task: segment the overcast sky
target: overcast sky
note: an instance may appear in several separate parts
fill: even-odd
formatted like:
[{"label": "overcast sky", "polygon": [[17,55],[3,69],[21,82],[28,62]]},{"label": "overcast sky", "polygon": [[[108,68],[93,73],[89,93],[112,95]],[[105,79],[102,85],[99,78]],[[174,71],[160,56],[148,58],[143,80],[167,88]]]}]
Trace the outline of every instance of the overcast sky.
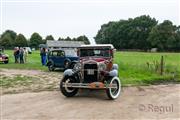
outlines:
[{"label": "overcast sky", "polygon": [[125,19],[132,18],[142,15],[149,15],[156,18],[160,22],[167,19],[171,20],[175,25],[180,25],[180,0],[2,0],[0,5],[1,9],[0,15],[1,17],[0,22],[1,32],[0,34],[4,31],[8,29],[14,30],[15,32],[24,34],[28,39],[33,32],[38,32],[43,38],[47,35],[52,34],[56,40],[59,37],[65,37],[69,36],[72,37],[76,37],[82,35],[87,35],[92,42],[94,36],[95,36],[101,25],[110,21],[117,21],[121,19]]}]

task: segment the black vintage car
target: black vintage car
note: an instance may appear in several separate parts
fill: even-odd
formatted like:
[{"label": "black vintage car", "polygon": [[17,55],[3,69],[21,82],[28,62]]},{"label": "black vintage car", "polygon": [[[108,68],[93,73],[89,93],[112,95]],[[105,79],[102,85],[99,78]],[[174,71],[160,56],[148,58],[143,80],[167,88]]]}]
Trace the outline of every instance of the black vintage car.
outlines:
[{"label": "black vintage car", "polygon": [[55,50],[50,50],[48,53],[48,58],[47,56],[48,61],[47,64],[49,71],[54,71],[56,67],[57,68],[61,68],[66,69],[72,65],[74,61],[75,62],[79,60],[79,56],[78,58],[77,53],[74,49],[65,49],[67,50],[59,49],[53,49]]},{"label": "black vintage car", "polygon": [[114,47],[110,44],[102,44],[100,45],[82,45],[78,50],[78,56],[80,57],[80,61],[75,64],[73,68],[65,70],[64,72],[64,76],[60,83],[60,89],[63,95],[67,97],[71,97],[77,94],[78,90],[83,88],[86,89],[104,89],[106,92],[108,97],[113,100],[119,97],[121,90],[121,82],[119,78],[118,69],[118,65],[113,63],[114,51]]}]

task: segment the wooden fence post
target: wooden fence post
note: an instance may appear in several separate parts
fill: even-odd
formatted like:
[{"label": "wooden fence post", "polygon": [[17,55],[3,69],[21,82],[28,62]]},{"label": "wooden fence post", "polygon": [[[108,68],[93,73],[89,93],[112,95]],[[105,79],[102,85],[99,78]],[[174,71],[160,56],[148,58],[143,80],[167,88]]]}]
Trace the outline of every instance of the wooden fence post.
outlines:
[{"label": "wooden fence post", "polygon": [[164,69],[164,58],[165,57],[161,56],[161,60],[160,69],[160,74],[163,75]]}]

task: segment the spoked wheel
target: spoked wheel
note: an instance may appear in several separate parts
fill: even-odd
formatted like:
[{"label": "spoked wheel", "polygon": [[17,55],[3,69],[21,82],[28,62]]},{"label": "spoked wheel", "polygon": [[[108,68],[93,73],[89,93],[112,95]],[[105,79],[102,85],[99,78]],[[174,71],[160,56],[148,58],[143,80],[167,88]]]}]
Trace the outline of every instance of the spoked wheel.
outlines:
[{"label": "spoked wheel", "polygon": [[49,63],[48,67],[49,71],[54,71],[54,65],[51,63]]},{"label": "spoked wheel", "polygon": [[64,86],[63,87],[63,83],[77,83],[80,81],[78,80],[73,77],[64,77],[61,81],[60,85],[60,89],[63,95],[67,97],[71,97],[77,94],[78,90],[78,88],[67,87],[66,85]]},{"label": "spoked wheel", "polygon": [[121,83],[119,78],[118,77],[114,77],[108,82],[111,84],[113,84],[117,87],[115,88],[108,88],[106,91],[107,95],[109,98],[109,99],[113,100],[117,98],[118,98],[119,94],[120,96],[121,88]]}]

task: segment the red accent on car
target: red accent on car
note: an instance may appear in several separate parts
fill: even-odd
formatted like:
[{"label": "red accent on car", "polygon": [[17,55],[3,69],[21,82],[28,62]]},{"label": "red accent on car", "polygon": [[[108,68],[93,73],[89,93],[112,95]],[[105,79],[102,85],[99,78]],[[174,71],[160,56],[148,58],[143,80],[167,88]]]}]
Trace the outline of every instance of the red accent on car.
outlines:
[{"label": "red accent on car", "polygon": [[93,58],[93,60],[95,60],[97,62],[102,62],[106,60],[103,58]]},{"label": "red accent on car", "polygon": [[81,61],[93,60],[97,62],[103,62],[107,60],[104,58],[94,58],[88,57],[90,58],[80,58],[80,62]]}]

